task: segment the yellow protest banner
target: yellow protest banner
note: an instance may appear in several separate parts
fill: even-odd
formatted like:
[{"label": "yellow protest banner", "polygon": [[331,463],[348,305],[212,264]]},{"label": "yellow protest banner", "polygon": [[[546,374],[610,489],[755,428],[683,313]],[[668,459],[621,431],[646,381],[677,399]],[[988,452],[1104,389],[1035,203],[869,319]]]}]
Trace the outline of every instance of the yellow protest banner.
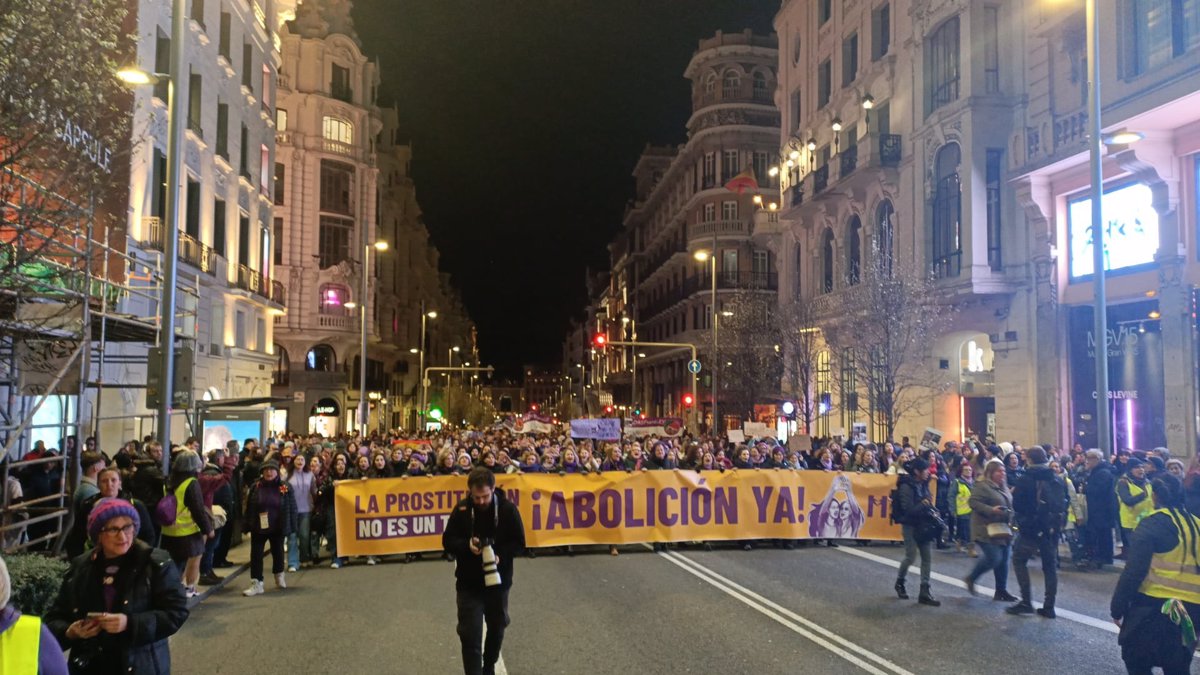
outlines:
[{"label": "yellow protest banner", "polygon": [[[901,540],[900,527],[889,522],[890,494],[896,483],[896,476],[808,471],[751,470],[701,473],[677,470],[627,473],[496,475],[497,485],[521,512],[528,545],[538,547],[569,545],[756,539],[805,539],[809,538]],[[468,493],[465,476],[358,480],[342,481],[335,486],[338,555],[379,555],[440,550],[442,533],[451,508]]]}]

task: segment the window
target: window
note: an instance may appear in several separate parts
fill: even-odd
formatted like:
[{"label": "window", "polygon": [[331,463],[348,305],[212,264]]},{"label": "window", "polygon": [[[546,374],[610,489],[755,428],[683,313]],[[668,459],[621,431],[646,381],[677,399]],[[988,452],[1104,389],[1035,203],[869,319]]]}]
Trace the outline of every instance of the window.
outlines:
[{"label": "window", "polygon": [[831,19],[832,15],[832,0],[818,0],[818,25],[823,25]]},{"label": "window", "polygon": [[306,355],[305,364],[305,369],[311,371],[334,372],[336,369],[336,360],[335,353],[332,347],[323,344],[312,347]]},{"label": "window", "polygon": [[802,33],[798,29],[793,36],[792,47],[792,61],[794,65],[799,65],[802,57]]},{"label": "window", "polygon": [[350,216],[354,215],[353,201],[351,197],[355,170],[353,166],[331,160],[321,160],[320,187],[320,210]]},{"label": "window", "polygon": [[753,252],[752,263],[753,284],[754,288],[763,289],[767,288],[767,284],[770,262],[768,250],[756,250]]},{"label": "window", "polygon": [[191,0],[191,9],[190,18],[198,24],[199,24],[202,29],[205,27],[204,17],[205,11],[205,4],[204,0]]},{"label": "window", "polygon": [[201,123],[202,115],[202,93],[203,87],[202,82],[202,78],[200,74],[189,71],[188,112],[188,129],[197,135],[198,137],[203,138],[203,132]]},{"label": "window", "polygon": [[716,186],[716,155],[712,152],[704,154],[703,163],[703,172],[702,189],[710,189]]},{"label": "window", "polygon": [[345,304],[350,301],[350,294],[349,289],[345,286],[337,284],[325,284],[320,287],[319,310],[321,314],[346,315],[347,311]]},{"label": "window", "polygon": [[226,202],[221,199],[215,199],[213,213],[213,248],[216,254],[222,256],[226,256],[226,243],[227,219]]},{"label": "window", "polygon": [[279,386],[288,386],[290,383],[290,360],[287,351],[281,346],[275,343],[274,350],[277,358],[273,375],[272,384]]},{"label": "window", "polygon": [[273,263],[276,265],[283,265],[283,217],[275,217],[273,223],[272,241],[273,253]]},{"label": "window", "polygon": [[262,69],[262,82],[261,97],[263,109],[269,112],[271,105],[271,86],[272,72],[270,66],[264,62]]},{"label": "window", "polygon": [[857,285],[861,281],[862,249],[861,237],[862,233],[862,224],[859,216],[855,215],[849,221],[847,230],[847,264],[846,281],[849,286]]},{"label": "window", "polygon": [[218,103],[217,108],[217,116],[216,145],[215,150],[216,154],[227,161],[229,160],[228,138],[229,116],[229,106],[225,103]]},{"label": "window", "polygon": [[827,59],[819,64],[818,75],[818,108],[823,108],[829,103],[831,95],[832,81],[831,61]]},{"label": "window", "polygon": [[722,83],[722,99],[729,99],[737,98],[740,96],[741,84],[740,74],[736,70],[730,69],[723,74]]},{"label": "window", "polygon": [[800,244],[796,244],[794,248],[794,268],[792,272],[794,283],[794,292],[797,297],[801,296],[801,291],[803,287],[802,279],[804,250]]},{"label": "window", "polygon": [[933,225],[932,229],[933,249],[933,273],[937,278],[955,277],[959,275],[961,263],[961,188],[958,169],[961,158],[961,152],[957,143],[950,143],[939,150],[935,162],[935,172],[936,180],[933,207]]},{"label": "window", "polygon": [[278,108],[277,107],[275,116],[276,126],[276,131],[281,133],[288,131],[288,113],[286,109]]},{"label": "window", "polygon": [[736,284],[738,277],[738,251],[735,249],[727,249],[722,251],[722,275],[726,284],[732,286]]},{"label": "window", "polygon": [[715,96],[717,77],[715,73],[711,72],[705,77],[704,90],[706,100],[711,100]]},{"label": "window", "polygon": [[771,102],[771,94],[768,88],[768,80],[766,75],[761,71],[756,71],[753,75],[753,100],[760,102]]},{"label": "window", "polygon": [[151,202],[151,214],[161,220],[165,219],[166,209],[166,188],[167,184],[166,175],[167,170],[165,153],[155,148],[153,154]]},{"label": "window", "polygon": [[858,407],[858,401],[856,369],[855,359],[853,350],[847,347],[843,349],[840,358],[840,384],[839,389],[840,399],[839,403],[841,410],[843,427],[849,429],[853,427]]},{"label": "window", "polygon": [[1158,67],[1183,54],[1200,46],[1200,0],[1128,0],[1128,23],[1132,30],[1126,32],[1125,39],[1131,43],[1126,51],[1125,70],[1128,76],[1138,75]]},{"label": "window", "polygon": [[281,205],[285,204],[286,186],[286,167],[283,163],[275,162],[274,187],[274,204]]},{"label": "window", "polygon": [[240,144],[239,171],[239,175],[249,180],[250,176],[248,167],[249,163],[248,161],[249,149],[248,130],[245,124],[242,124],[240,128]]},{"label": "window", "polygon": [[959,93],[960,62],[959,47],[959,17],[953,17],[939,26],[927,39],[925,56],[926,94],[926,117],[938,109],[958,99]]},{"label": "window", "polygon": [[722,157],[722,180],[728,181],[737,175],[740,171],[740,159],[738,150],[724,150]]},{"label": "window", "polygon": [[231,13],[222,10],[220,14],[219,39],[218,52],[227,62],[231,62]]},{"label": "window", "polygon": [[994,6],[986,6],[984,10],[984,75],[986,93],[999,93],[1000,89],[999,40],[999,8]]},{"label": "window", "polygon": [[792,92],[790,102],[790,131],[794,131],[798,129],[800,124],[801,114],[802,92],[799,87]]},{"label": "window", "polygon": [[830,354],[828,350],[822,350],[817,354],[816,375],[816,387],[818,394],[816,429],[816,436],[829,436],[829,413],[832,406],[832,375],[830,359]]},{"label": "window", "polygon": [[872,12],[872,60],[878,60],[890,52],[890,4],[884,4]]},{"label": "window", "polygon": [[711,222],[716,220],[716,204],[711,202],[710,202],[703,205],[703,222]]},{"label": "window", "polygon": [[239,238],[238,263],[244,266],[249,266],[250,262],[250,250],[251,244],[250,229],[250,219],[243,213],[239,219]]},{"label": "window", "polygon": [[738,216],[738,201],[733,200],[722,201],[722,220],[729,221],[737,220]]},{"label": "window", "polygon": [[1002,193],[1001,195],[1003,149],[988,149],[986,155],[986,192],[988,257],[989,267],[995,271],[1002,271]]},{"label": "window", "polygon": [[269,281],[274,258],[274,248],[272,240],[273,226],[268,226],[263,222],[260,228],[260,270],[263,278],[264,288],[264,293],[269,292]]},{"label": "window", "polygon": [[353,144],[353,126],[349,121],[339,118],[326,115],[323,119],[323,135],[325,139],[348,145]]},{"label": "window", "polygon": [[259,186],[261,194],[267,194],[272,183],[271,174],[271,167],[269,147],[265,144],[260,144],[260,176]]},{"label": "window", "polygon": [[833,291],[834,287],[834,236],[831,229],[826,228],[822,235],[822,243],[821,288],[823,293],[829,293]]},{"label": "window", "polygon": [[352,102],[352,90],[350,84],[350,69],[336,64],[331,65],[331,82],[330,91],[333,98],[346,102]]},{"label": "window", "polygon": [[894,241],[895,211],[891,200],[884,199],[879,205],[876,212],[876,246],[875,256],[878,262],[878,271],[882,277],[891,278],[894,272]]},{"label": "window", "polygon": [[776,179],[771,178],[768,173],[769,169],[770,157],[769,153],[757,151],[753,153],[753,172],[756,180],[763,181],[767,183],[774,183]]},{"label": "window", "polygon": [[350,243],[354,222],[350,219],[322,215],[320,219],[319,232],[319,265],[321,269],[326,269],[339,263],[350,259]]},{"label": "window", "polygon": [[844,39],[842,47],[842,87],[850,86],[857,76],[858,70],[858,53],[859,49],[857,33],[853,33],[848,37]]},{"label": "window", "polygon": [[239,348],[247,348],[246,325],[246,312],[241,309],[237,309],[235,313],[235,346]]},{"label": "window", "polygon": [[253,79],[253,47],[250,43],[243,42],[242,67],[242,86],[248,89],[252,89]]},{"label": "window", "polygon": [[[154,63],[156,73],[170,73],[170,51],[171,39],[159,29],[156,36]],[[169,78],[160,78],[154,86],[154,96],[164,102],[168,102],[169,92]]]},{"label": "window", "polygon": [[200,183],[189,178],[186,181],[186,202],[185,233],[197,241],[200,236]]}]

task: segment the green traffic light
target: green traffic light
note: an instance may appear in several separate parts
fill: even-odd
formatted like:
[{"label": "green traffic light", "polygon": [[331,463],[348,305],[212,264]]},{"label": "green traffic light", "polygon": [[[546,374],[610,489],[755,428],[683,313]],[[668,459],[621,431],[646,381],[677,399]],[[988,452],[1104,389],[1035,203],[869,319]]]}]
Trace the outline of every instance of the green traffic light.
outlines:
[{"label": "green traffic light", "polygon": [[434,420],[441,420],[443,416],[443,412],[437,408],[431,408],[429,412],[429,417]]}]

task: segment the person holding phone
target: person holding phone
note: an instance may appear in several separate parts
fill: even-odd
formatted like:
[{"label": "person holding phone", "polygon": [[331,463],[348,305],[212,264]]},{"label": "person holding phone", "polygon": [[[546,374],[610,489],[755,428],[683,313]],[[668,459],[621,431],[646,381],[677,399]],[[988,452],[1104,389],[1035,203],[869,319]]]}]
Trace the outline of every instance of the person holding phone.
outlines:
[{"label": "person holding phone", "polygon": [[188,616],[187,601],[177,568],[166,551],[154,548],[135,538],[141,522],[138,510],[128,501],[115,498],[103,498],[93,508],[87,520],[88,532],[97,545],[94,549],[73,559],[54,602],[43,620],[65,652],[70,649],[70,672],[83,675],[121,672],[134,674],[170,672],[169,637],[178,631]]}]

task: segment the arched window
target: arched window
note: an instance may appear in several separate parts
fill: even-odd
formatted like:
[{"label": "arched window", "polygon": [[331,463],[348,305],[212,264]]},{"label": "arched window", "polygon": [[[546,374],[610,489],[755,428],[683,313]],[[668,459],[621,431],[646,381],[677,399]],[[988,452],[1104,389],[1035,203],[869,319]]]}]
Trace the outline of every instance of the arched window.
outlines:
[{"label": "arched window", "polygon": [[705,79],[704,91],[707,96],[711,96],[715,95],[717,79],[716,73],[710,72]]},{"label": "arched window", "polygon": [[332,372],[336,371],[336,357],[333,348],[324,344],[313,346],[307,353],[305,363],[305,370],[309,371]]},{"label": "arched window", "polygon": [[740,95],[741,81],[739,73],[736,70],[730,69],[723,74],[722,91],[722,97],[727,99],[732,98],[736,98]]},{"label": "arched window", "polygon": [[273,385],[286,386],[290,384],[290,360],[286,349],[275,343],[274,348],[277,358],[273,375]]},{"label": "arched window", "polygon": [[833,291],[834,287],[834,236],[831,229],[826,228],[822,236],[822,280],[821,287],[823,293],[829,293]]},{"label": "arched window", "polygon": [[880,276],[890,279],[893,275],[894,259],[894,225],[895,211],[891,201],[886,199],[879,204],[876,213],[876,237],[875,256]]},{"label": "arched window", "polygon": [[926,117],[939,108],[957,100],[959,96],[960,64],[960,45],[959,18],[955,16],[944,22],[927,37],[925,59],[926,87]]},{"label": "arched window", "polygon": [[936,179],[933,206],[932,242],[933,272],[936,277],[941,278],[958,276],[961,268],[961,188],[958,170],[961,158],[961,152],[958,143],[949,143],[939,150],[935,162],[935,175]]},{"label": "arched window", "polygon": [[353,144],[353,139],[354,131],[353,124],[347,120],[338,117],[330,116],[323,116],[323,137],[328,140],[347,145]]},{"label": "arched window", "polygon": [[753,97],[755,101],[766,101],[770,100],[770,93],[768,89],[768,83],[767,76],[761,71],[756,71],[753,75]]},{"label": "arched window", "polygon": [[847,232],[847,250],[848,254],[847,261],[847,284],[851,286],[858,284],[861,279],[862,253],[861,237],[862,233],[862,225],[859,217],[855,214],[848,223]]},{"label": "arched window", "polygon": [[319,314],[343,316],[348,312],[345,305],[350,299],[349,289],[345,286],[334,284],[325,284],[320,287],[319,310]]}]

